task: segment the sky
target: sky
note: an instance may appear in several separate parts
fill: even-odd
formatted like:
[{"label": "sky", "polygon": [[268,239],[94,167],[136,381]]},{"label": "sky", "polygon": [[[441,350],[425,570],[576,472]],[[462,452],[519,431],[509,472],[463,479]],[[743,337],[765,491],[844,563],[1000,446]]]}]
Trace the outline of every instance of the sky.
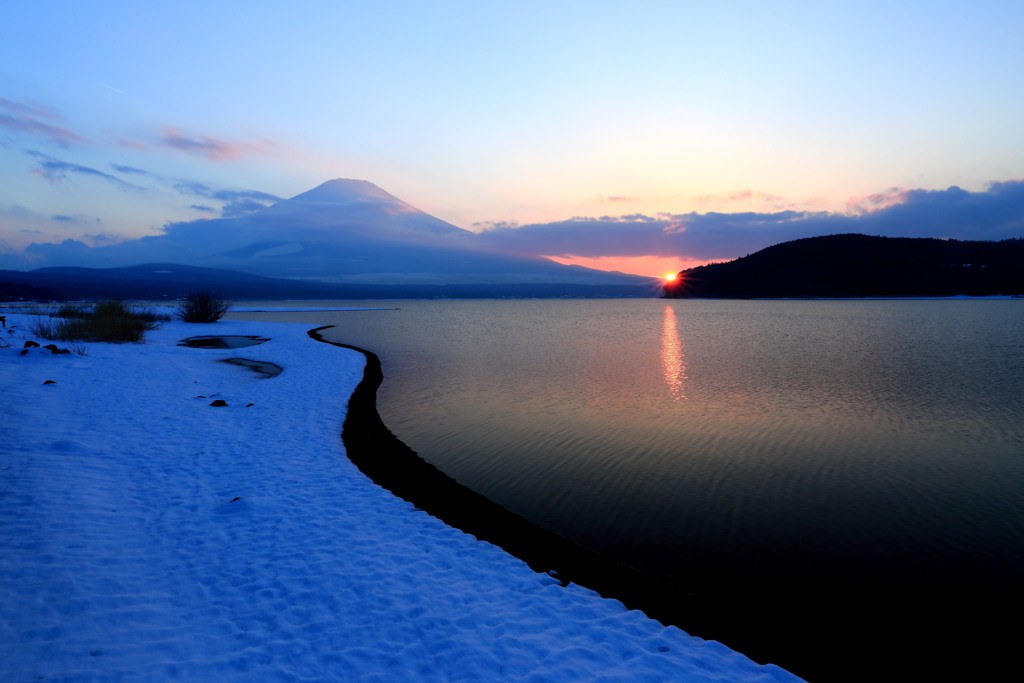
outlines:
[{"label": "sky", "polygon": [[[736,257],[836,218],[829,226],[956,186],[975,198],[1003,198],[1024,171],[1024,3],[1000,2],[597,2],[307,2],[294,6],[253,2],[58,2],[9,2],[0,23],[0,252],[17,253],[29,244],[75,239],[94,246],[160,233],[167,223],[245,213],[339,177],[366,179],[428,213],[499,242],[566,262],[647,274]],[[960,239],[1023,236],[1024,205],[997,229],[968,220],[954,226],[914,226],[917,232]],[[652,222],[674,235],[732,214],[758,215],[700,239],[646,240],[652,253],[638,254],[630,230],[641,243]],[[616,224],[621,240],[594,248],[592,219]],[[789,211],[789,223],[815,218],[796,231],[775,217]],[[757,240],[737,226],[758,224]]]}]

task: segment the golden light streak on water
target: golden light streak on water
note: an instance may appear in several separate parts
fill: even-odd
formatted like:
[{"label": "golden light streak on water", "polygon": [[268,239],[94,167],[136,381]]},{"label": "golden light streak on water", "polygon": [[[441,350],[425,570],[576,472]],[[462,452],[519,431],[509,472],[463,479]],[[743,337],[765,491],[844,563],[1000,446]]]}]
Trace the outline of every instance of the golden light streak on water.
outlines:
[{"label": "golden light streak on water", "polygon": [[664,379],[674,400],[686,400],[685,390],[686,374],[685,356],[680,337],[675,313],[672,306],[666,305],[665,310],[661,349],[661,359]]}]

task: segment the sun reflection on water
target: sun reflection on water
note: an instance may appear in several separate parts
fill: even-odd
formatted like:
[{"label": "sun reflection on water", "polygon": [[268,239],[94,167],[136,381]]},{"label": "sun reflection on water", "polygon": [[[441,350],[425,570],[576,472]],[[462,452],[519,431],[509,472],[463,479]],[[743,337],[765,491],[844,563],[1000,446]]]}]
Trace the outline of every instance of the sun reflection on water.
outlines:
[{"label": "sun reflection on water", "polygon": [[661,349],[661,360],[665,381],[674,400],[686,400],[685,390],[686,368],[684,353],[678,329],[675,312],[672,306],[666,304]]}]

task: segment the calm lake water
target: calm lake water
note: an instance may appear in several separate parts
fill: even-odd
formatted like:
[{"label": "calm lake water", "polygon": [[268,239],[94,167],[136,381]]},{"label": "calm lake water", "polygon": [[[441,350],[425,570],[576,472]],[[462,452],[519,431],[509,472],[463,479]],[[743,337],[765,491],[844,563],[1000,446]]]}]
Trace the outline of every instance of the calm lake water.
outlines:
[{"label": "calm lake water", "polygon": [[[387,427],[414,450],[457,480],[526,517],[600,553],[709,595],[760,596],[762,609],[795,609],[812,622],[841,609],[812,595],[823,586],[843,586],[852,611],[875,595],[898,614],[917,607],[894,608],[901,594],[964,596],[981,590],[1020,591],[1024,567],[1024,301],[738,301],[629,300],[399,301],[397,311],[237,314],[230,317],[337,325],[325,337],[371,350],[381,357],[386,378],[377,403]],[[947,603],[939,612],[948,618],[966,605]],[[385,302],[338,302],[342,305],[389,305]]]}]

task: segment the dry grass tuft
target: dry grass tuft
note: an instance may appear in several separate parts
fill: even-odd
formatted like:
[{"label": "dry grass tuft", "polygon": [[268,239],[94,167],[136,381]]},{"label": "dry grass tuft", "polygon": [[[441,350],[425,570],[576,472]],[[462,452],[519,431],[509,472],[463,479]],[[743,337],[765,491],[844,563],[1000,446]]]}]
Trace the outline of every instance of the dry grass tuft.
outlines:
[{"label": "dry grass tuft", "polygon": [[145,333],[158,327],[160,323],[171,319],[169,315],[160,313],[144,307],[134,307],[122,301],[109,300],[90,305],[66,305],[49,313],[48,318],[40,317],[30,325],[30,331],[35,335],[49,340],[66,342],[73,341],[107,342],[120,343],[141,343],[145,341]]}]

